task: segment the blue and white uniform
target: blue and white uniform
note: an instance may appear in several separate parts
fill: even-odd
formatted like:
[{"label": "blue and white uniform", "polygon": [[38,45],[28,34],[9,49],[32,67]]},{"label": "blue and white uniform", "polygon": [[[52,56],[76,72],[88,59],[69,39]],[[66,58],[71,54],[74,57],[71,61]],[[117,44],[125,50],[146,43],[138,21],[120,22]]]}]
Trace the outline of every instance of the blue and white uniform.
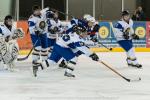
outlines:
[{"label": "blue and white uniform", "polygon": [[[78,43],[86,44],[84,39],[79,36],[75,31],[74,33],[73,27],[74,25],[78,25],[77,26],[82,28],[86,30],[87,33],[92,31],[91,28],[88,27],[88,23],[84,20],[80,19],[77,19],[73,18],[70,23],[72,24],[68,27],[71,27],[66,31],[66,35],[67,34],[71,35],[74,39],[73,40],[75,44],[80,44]],[[88,46],[82,45],[77,45],[77,48],[75,49],[71,49],[75,52],[73,53],[76,53],[77,57],[78,56],[82,54],[86,54],[84,55],[89,56],[93,53],[89,50],[90,49],[86,47]]]},{"label": "blue and white uniform", "polygon": [[58,63],[58,62],[61,58],[65,59],[68,63],[68,65],[66,65],[70,67],[67,67],[65,73],[72,73],[73,69],[74,71],[74,66],[76,65],[77,59],[76,54],[71,50],[76,48],[76,45],[73,40],[74,39],[71,35],[67,34],[64,34],[60,37],[58,37],[58,40],[57,40],[55,45],[54,46],[50,56],[47,58],[49,59],[42,63],[42,64],[44,67],[53,66],[57,63]]},{"label": "blue and white uniform", "polygon": [[[39,46],[40,47],[43,47],[41,48],[46,49],[47,48],[47,44],[46,33],[46,31],[47,33],[46,28],[44,30],[39,28],[39,25],[41,21],[45,21],[44,22],[46,21],[39,16],[37,16],[31,15],[31,16],[28,21],[30,34],[31,35],[32,43],[35,44],[36,43],[36,45],[35,46],[37,50]],[[36,42],[37,40],[39,40],[37,43]]]},{"label": "blue and white uniform", "polygon": [[8,29],[5,24],[1,24],[0,27],[0,34],[5,38],[8,36],[13,36],[14,32],[15,34],[16,29],[13,25],[11,28],[12,29]]},{"label": "blue and white uniform", "polygon": [[47,26],[45,18],[45,14],[48,9],[44,9],[42,10],[41,11],[41,15],[39,16],[31,15],[29,19],[28,20],[29,30],[31,37],[32,43],[34,46],[35,47],[33,53],[32,52],[33,58],[33,62],[36,62],[39,58],[40,60],[40,55],[41,57],[44,61],[46,57],[47,59],[47,47],[48,49],[47,40]]},{"label": "blue and white uniform", "polygon": [[[114,33],[118,43],[126,52],[127,56],[127,63],[130,64],[134,64],[134,65],[138,64],[135,54],[135,53],[132,41],[132,36],[134,33],[133,26],[133,22],[130,18],[129,22],[130,23],[128,23],[123,20],[118,21],[115,25],[114,28]],[[127,39],[124,38],[124,33],[127,29],[128,30],[128,34],[129,38]]]},{"label": "blue and white uniform", "polygon": [[[48,46],[49,48],[53,48],[53,47],[56,42],[56,40],[59,34],[60,34],[65,30],[63,30],[61,21],[58,19],[55,20],[51,18],[48,18],[47,21],[48,27],[47,25],[48,29],[47,35],[48,39]],[[55,30],[56,27],[57,30]]]}]

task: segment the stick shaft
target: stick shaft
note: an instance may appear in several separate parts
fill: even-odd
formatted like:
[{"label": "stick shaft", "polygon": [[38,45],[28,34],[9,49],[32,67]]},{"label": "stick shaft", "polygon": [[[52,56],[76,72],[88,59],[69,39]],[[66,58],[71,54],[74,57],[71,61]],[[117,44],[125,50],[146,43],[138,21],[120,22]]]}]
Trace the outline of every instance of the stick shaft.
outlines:
[{"label": "stick shaft", "polygon": [[37,40],[30,51],[26,57],[22,58],[17,58],[18,61],[22,61],[28,59],[28,58],[31,54],[34,49],[36,44],[37,44],[38,40]]},{"label": "stick shaft", "polygon": [[119,76],[126,80],[126,81],[130,82],[130,79],[129,79],[125,77],[117,71],[108,65],[104,62],[103,61],[99,61],[99,63],[101,63],[107,67],[108,68]]}]

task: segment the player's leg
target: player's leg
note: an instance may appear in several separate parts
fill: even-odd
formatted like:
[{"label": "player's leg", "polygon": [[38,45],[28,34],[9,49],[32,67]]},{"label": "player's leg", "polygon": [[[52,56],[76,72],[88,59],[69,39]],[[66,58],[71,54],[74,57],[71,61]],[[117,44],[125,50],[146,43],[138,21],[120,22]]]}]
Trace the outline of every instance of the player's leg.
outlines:
[{"label": "player's leg", "polygon": [[52,51],[55,43],[56,43],[56,39],[47,38],[48,50],[48,57],[50,57]]},{"label": "player's leg", "polygon": [[9,64],[10,70],[13,71],[14,71],[15,64],[16,60],[17,59],[19,54],[19,50],[18,43],[15,41],[11,42],[9,44],[8,50],[10,53],[12,58]]},{"label": "player's leg", "polygon": [[74,75],[72,73],[74,69],[75,64],[76,66],[76,61],[77,57],[76,59],[75,55],[70,48],[64,48],[56,44],[55,44],[52,52],[50,56],[47,61],[42,62],[42,66],[45,68],[52,66],[54,66],[54,64],[58,63],[58,62],[62,57],[68,62],[65,68],[66,68],[65,73],[64,75],[70,77],[74,77]]},{"label": "player's leg", "polygon": [[47,60],[48,54],[48,46],[47,37],[47,33],[43,33],[45,34],[41,34],[39,35],[41,42],[41,48],[42,46],[41,51],[41,57],[43,61],[46,60]]},{"label": "player's leg", "polygon": [[7,42],[6,43],[4,39],[0,38],[0,48],[1,60],[2,60],[1,64],[3,65],[4,69],[8,69],[9,66],[7,65],[11,62],[12,58],[12,57],[10,52],[8,48],[9,48],[9,44]]},{"label": "player's leg", "polygon": [[50,67],[48,68],[56,66],[58,61],[63,57],[60,55],[59,54],[56,50],[55,46],[54,45],[54,49],[53,49],[51,54],[49,58],[48,56],[48,59],[44,61],[42,60],[38,60],[37,62],[41,64],[43,68],[44,69],[48,69],[46,68]]},{"label": "player's leg", "polygon": [[142,65],[138,63],[137,58],[136,59],[134,48],[131,48],[127,53],[126,51],[127,57],[127,62],[129,66],[140,68],[142,67]]},{"label": "player's leg", "polygon": [[[64,59],[62,59],[61,64],[60,62],[59,67],[64,68],[66,68],[68,62]],[[83,54],[85,54],[83,52],[79,50],[75,50],[74,55],[75,53],[76,57],[78,57]],[[74,51],[74,50],[73,49],[73,51]]]},{"label": "player's leg", "polygon": [[69,48],[65,48],[61,47],[60,46],[56,44],[57,49],[56,50],[58,54],[59,52],[59,56],[60,55],[67,61],[67,65],[64,67],[66,68],[64,76],[71,77],[75,77],[75,75],[73,73],[75,67],[77,62],[77,58],[74,52],[71,52],[73,51]]},{"label": "player's leg", "polygon": [[36,74],[38,70],[38,67],[41,65],[36,61],[40,60],[41,44],[41,42],[38,36],[33,34],[31,34],[32,45],[33,44],[35,46],[33,51],[32,54],[32,61],[33,73],[35,77],[36,75]]},{"label": "player's leg", "polygon": [[121,40],[123,41],[118,41],[119,45],[126,51],[127,57],[127,64],[130,66],[140,68],[142,67],[142,65],[138,63],[137,58],[136,58],[134,49],[133,45],[132,40]]}]

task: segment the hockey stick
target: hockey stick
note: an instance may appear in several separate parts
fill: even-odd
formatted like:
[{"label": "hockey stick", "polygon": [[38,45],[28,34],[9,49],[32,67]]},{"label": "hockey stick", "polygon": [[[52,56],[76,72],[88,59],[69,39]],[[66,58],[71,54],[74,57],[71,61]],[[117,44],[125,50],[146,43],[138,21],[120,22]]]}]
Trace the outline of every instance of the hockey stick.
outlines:
[{"label": "hockey stick", "polygon": [[110,48],[103,44],[104,43],[99,42],[98,43],[107,49],[111,51],[114,49],[112,48]]},{"label": "hockey stick", "polygon": [[131,79],[127,78],[114,69],[108,65],[104,62],[102,61],[97,61],[102,64],[108,68],[119,76],[126,80],[128,82],[134,82],[142,80],[141,79],[140,77],[137,79]]},{"label": "hockey stick", "polygon": [[61,11],[57,10],[53,8],[50,8],[50,10],[58,12],[61,14],[72,17],[73,18],[75,18],[73,15],[65,13]]},{"label": "hockey stick", "polygon": [[17,61],[23,61],[27,59],[28,59],[28,58],[32,52],[35,47],[36,43],[37,45],[38,40],[37,40],[30,51],[26,57],[21,58],[17,58]]}]

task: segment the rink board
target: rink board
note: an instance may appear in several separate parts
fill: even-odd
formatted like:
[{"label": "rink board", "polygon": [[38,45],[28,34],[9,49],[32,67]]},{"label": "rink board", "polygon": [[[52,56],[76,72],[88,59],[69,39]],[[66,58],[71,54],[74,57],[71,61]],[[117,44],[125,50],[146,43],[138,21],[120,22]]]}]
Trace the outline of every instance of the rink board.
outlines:
[{"label": "rink board", "polygon": [[[97,52],[123,52],[125,51],[121,48],[113,48],[113,50],[111,51],[106,50],[108,49],[102,48],[91,48],[92,51]],[[135,48],[135,51],[138,52],[150,52],[150,48]],[[27,55],[28,54],[30,50],[20,50],[19,54],[22,55]]]},{"label": "rink board", "polygon": [[[113,22],[103,21],[104,22],[99,22],[100,27],[99,29],[99,33],[98,31],[97,36],[100,42],[109,47],[110,47],[114,48],[112,52],[121,52],[125,51],[118,46],[120,45],[118,45],[114,35],[114,28],[113,28],[116,23],[117,22]],[[141,40],[133,40],[133,43],[135,47],[137,52],[150,52],[150,22],[134,22],[133,29],[134,27],[135,34],[139,35],[140,39]],[[20,27],[23,28],[23,29],[25,33],[25,37],[23,39],[19,39],[18,42],[19,46],[21,51],[20,50],[20,54],[27,54],[28,52],[32,47],[32,45],[29,31],[28,30],[28,26],[27,21],[18,21],[16,24],[16,25],[19,29]],[[87,43],[89,47],[91,47],[92,50],[96,52],[108,52],[108,50],[104,48],[100,45],[96,45],[92,43],[87,40]],[[63,22],[64,26],[69,22]]]}]

